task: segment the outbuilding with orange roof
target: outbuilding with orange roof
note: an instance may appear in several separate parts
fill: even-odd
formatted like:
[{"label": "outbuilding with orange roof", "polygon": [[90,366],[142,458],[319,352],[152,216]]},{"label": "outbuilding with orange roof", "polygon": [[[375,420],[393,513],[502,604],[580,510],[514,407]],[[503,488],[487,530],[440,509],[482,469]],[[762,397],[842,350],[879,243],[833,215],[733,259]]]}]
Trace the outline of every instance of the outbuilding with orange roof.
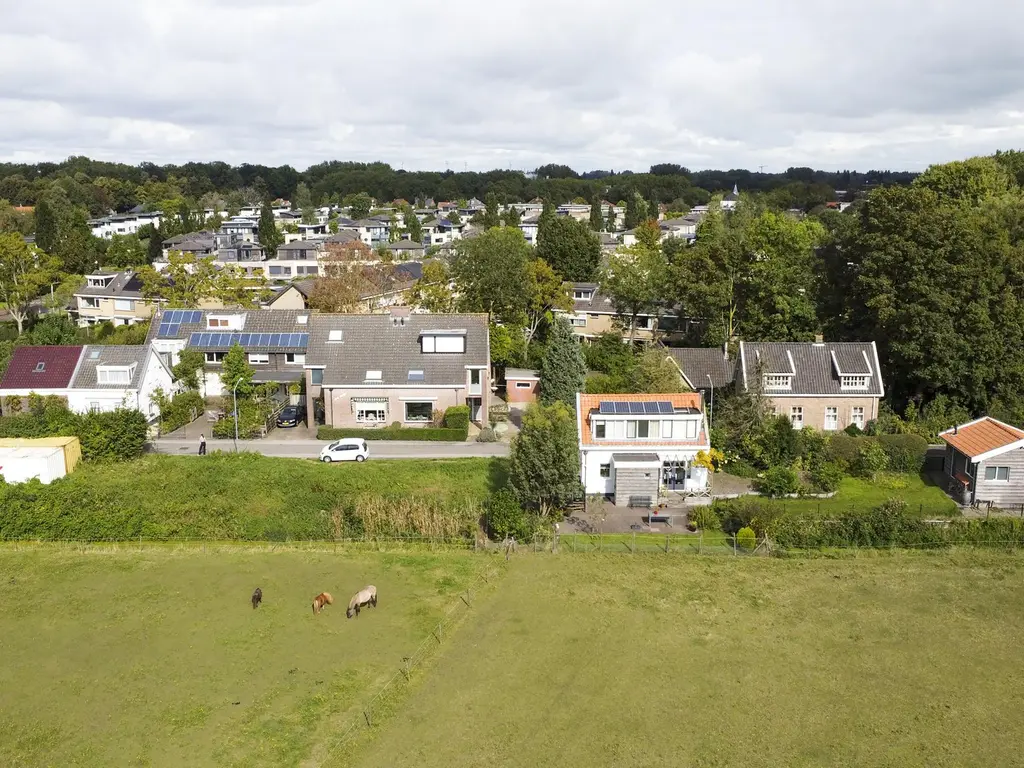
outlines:
[{"label": "outbuilding with orange roof", "polygon": [[964,505],[984,503],[1004,508],[1024,506],[1024,431],[988,416],[942,431],[939,436],[946,444],[944,471],[949,480],[950,489]]}]

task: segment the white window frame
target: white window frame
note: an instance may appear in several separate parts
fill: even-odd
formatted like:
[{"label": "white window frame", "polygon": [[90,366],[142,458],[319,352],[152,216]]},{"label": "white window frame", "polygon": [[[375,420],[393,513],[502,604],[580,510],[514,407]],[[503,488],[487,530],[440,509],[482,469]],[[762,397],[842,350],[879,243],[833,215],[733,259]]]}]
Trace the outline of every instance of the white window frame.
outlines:
[{"label": "white window frame", "polygon": [[[361,405],[357,404],[356,409],[356,419],[357,423],[386,423],[388,416],[386,404],[369,404]],[[368,419],[367,414],[374,414],[374,419]]]},{"label": "white window frame", "polygon": [[114,309],[117,311],[123,311],[134,312],[135,306],[134,300],[126,299],[114,299]]},{"label": "white window frame", "polygon": [[674,422],[671,420],[663,420],[661,429],[662,439],[672,439],[674,427],[673,426]]},{"label": "white window frame", "polygon": [[343,343],[344,337],[343,330],[330,330],[327,341],[330,343]]},{"label": "white window frame", "polygon": [[207,316],[207,329],[214,329],[218,330],[225,329],[230,329],[231,325],[229,318],[216,316]]},{"label": "white window frame", "polygon": [[80,297],[81,305],[84,308],[94,309],[98,309],[100,305],[100,299],[96,297]]},{"label": "white window frame", "polygon": [[611,463],[603,463],[599,465],[599,476],[602,478],[611,478]]},{"label": "white window frame", "polygon": [[866,390],[869,388],[870,378],[870,374],[859,374],[857,375],[843,375],[841,378],[841,389],[846,390]]},{"label": "white window frame", "polygon": [[763,387],[767,390],[792,390],[792,384],[793,374],[765,374],[763,377]]},{"label": "white window frame", "polygon": [[790,417],[791,427],[794,429],[802,429],[804,425],[803,410],[803,406],[792,406],[790,409]]},{"label": "white window frame", "polygon": [[222,352],[214,352],[208,351],[204,353],[205,357],[205,362],[208,364],[218,364],[222,362],[226,353]]},{"label": "white window frame", "polygon": [[853,406],[851,409],[851,423],[863,430],[865,423],[865,408],[862,406]]},{"label": "white window frame", "polygon": [[382,370],[367,370],[365,376],[365,383],[378,383],[382,382]]},{"label": "white window frame", "polygon": [[[1010,468],[1007,466],[993,466],[985,466],[985,482],[1004,482],[1009,483],[1010,473]],[[989,476],[990,470],[992,475],[991,477]],[[1002,477],[998,476],[1002,473]]]},{"label": "white window frame", "polygon": [[684,433],[685,439],[696,439],[698,434],[698,422],[688,418],[684,423],[685,425],[685,429]]},{"label": "white window frame", "polygon": [[587,318],[585,314],[581,314],[577,315],[570,315],[570,324],[574,327],[586,327],[587,323]]},{"label": "white window frame", "polygon": [[305,353],[286,353],[285,358],[285,363],[291,365],[304,365],[305,361]]},{"label": "white window frame", "polygon": [[[413,400],[404,402],[404,420],[406,423],[427,424],[431,422],[433,417],[434,404],[432,401]],[[416,405],[420,406],[424,405],[428,406],[428,414],[426,418],[409,418],[409,405]]]},{"label": "white window frame", "polygon": [[250,365],[268,365],[270,362],[270,357],[269,353],[249,353],[247,357]]},{"label": "white window frame", "polygon": [[838,430],[838,406],[826,406],[823,427],[824,431],[834,431]]},{"label": "white window frame", "polygon": [[[97,383],[109,385],[126,385],[131,383],[133,373],[134,365],[130,366],[97,366]],[[111,374],[118,374],[115,378],[111,379]]]},{"label": "white window frame", "polygon": [[515,389],[528,389],[532,386],[531,382],[519,381],[515,383]]}]

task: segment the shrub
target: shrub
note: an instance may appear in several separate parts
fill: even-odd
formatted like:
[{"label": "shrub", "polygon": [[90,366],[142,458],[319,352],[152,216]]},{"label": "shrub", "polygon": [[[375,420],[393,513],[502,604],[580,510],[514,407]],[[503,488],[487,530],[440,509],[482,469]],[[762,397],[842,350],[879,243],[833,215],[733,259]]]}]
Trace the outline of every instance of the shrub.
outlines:
[{"label": "shrub", "polygon": [[467,430],[470,422],[470,410],[468,405],[461,405],[459,406],[452,406],[447,409],[444,416],[444,427],[450,429],[460,429]]},{"label": "shrub", "polygon": [[487,503],[485,516],[488,533],[494,539],[502,540],[509,536],[513,536],[520,539],[527,538],[530,534],[529,516],[523,509],[514,493],[506,488],[493,494]]},{"label": "shrub", "polygon": [[863,435],[864,433],[856,424],[850,423],[843,431],[847,436],[855,437]]},{"label": "shrub", "polygon": [[395,429],[391,427],[381,429],[337,428],[320,426],[317,433],[317,439],[331,441],[342,438],[357,437],[369,440],[376,440],[443,441],[452,442],[465,441],[468,436],[468,429],[429,428],[403,428]]},{"label": "shrub", "polygon": [[4,411],[9,414],[14,415],[21,413],[22,409],[22,398],[19,396],[9,396],[4,399]]},{"label": "shrub", "polygon": [[501,422],[507,422],[509,419],[510,410],[508,404],[501,402],[499,402],[489,407],[489,420],[492,425]]},{"label": "shrub", "polygon": [[161,420],[160,424],[162,433],[169,433],[189,423],[193,410],[200,416],[204,413],[205,401],[197,391],[187,390],[176,394],[172,398],[160,397],[156,398],[160,407]]},{"label": "shrub", "polygon": [[736,542],[739,548],[749,551],[754,549],[756,546],[756,535],[753,529],[749,527],[744,527],[737,532],[736,537]]},{"label": "shrub", "polygon": [[693,508],[688,514],[688,521],[703,531],[713,531],[721,529],[721,520],[712,505],[701,505]]},{"label": "shrub", "polygon": [[797,492],[800,488],[800,483],[795,471],[787,467],[773,467],[765,472],[763,477],[757,483],[757,489],[761,494],[771,497],[779,497]]},{"label": "shrub", "polygon": [[813,469],[810,473],[810,478],[815,487],[823,492],[829,493],[837,490],[845,474],[843,467],[839,464],[835,462],[825,462]]},{"label": "shrub", "polygon": [[913,434],[883,434],[875,438],[885,451],[888,457],[888,467],[891,471],[914,473],[920,472],[923,467],[928,447],[928,441],[923,437]]},{"label": "shrub", "polygon": [[[238,439],[251,439],[259,436],[268,419],[270,407],[268,403],[258,403],[248,400],[239,400],[237,404],[238,420]],[[220,420],[213,426],[212,433],[214,437],[223,438],[233,438],[235,434],[233,407],[227,413],[225,418]]]},{"label": "shrub", "polygon": [[497,442],[498,437],[494,430],[489,427],[484,427],[480,432],[476,439],[476,442],[485,443],[490,443]]},{"label": "shrub", "polygon": [[880,472],[885,470],[889,463],[889,456],[877,440],[869,439],[861,447],[856,464],[856,471],[860,476],[873,478]]},{"label": "shrub", "polygon": [[855,468],[862,447],[867,439],[863,437],[852,436],[844,433],[832,435],[829,445],[828,455],[830,460],[844,467],[847,472]]},{"label": "shrub", "polygon": [[136,458],[143,453],[149,425],[141,412],[131,409],[119,409],[111,412],[80,414],[70,412],[59,398],[36,398],[32,406],[34,410],[29,413],[0,418],[0,437],[15,437],[32,438],[58,436],[77,436],[80,440],[83,458],[87,460],[110,461],[121,461]]},{"label": "shrub", "polygon": [[756,478],[759,471],[748,462],[742,459],[737,459],[728,463],[728,473],[738,477],[750,479]]}]

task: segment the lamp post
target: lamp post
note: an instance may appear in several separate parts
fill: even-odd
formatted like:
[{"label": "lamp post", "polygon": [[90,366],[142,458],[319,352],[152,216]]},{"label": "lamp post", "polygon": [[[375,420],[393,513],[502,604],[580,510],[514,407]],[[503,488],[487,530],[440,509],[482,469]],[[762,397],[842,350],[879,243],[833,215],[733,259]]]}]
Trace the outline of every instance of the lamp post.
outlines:
[{"label": "lamp post", "polygon": [[713,402],[714,392],[713,383],[711,378],[709,374],[706,374],[706,378],[708,379],[710,387],[711,394],[708,424],[709,432],[711,428],[713,420]]},{"label": "lamp post", "polygon": [[234,452],[237,453],[238,428],[237,399],[237,387],[243,379],[243,377],[239,377],[236,381],[232,389],[233,399],[234,431]]}]

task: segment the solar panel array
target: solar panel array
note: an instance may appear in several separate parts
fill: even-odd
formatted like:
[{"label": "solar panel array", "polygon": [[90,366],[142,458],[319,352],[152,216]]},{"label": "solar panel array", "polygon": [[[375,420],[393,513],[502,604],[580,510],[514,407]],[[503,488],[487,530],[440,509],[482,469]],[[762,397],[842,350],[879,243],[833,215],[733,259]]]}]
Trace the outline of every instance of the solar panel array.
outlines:
[{"label": "solar panel array", "polygon": [[674,414],[674,409],[672,403],[667,401],[651,402],[607,401],[599,402],[599,413],[607,415],[647,415]]},{"label": "solar panel array", "polygon": [[169,310],[164,313],[161,319],[161,323],[158,330],[158,336],[163,337],[172,337],[177,336],[180,331],[181,324],[186,323],[195,323],[201,321],[203,313],[199,310]]},{"label": "solar panel array", "polygon": [[223,333],[195,332],[190,335],[188,346],[203,347],[230,347],[237,343],[243,347],[300,348],[305,348],[308,343],[309,333]]}]

